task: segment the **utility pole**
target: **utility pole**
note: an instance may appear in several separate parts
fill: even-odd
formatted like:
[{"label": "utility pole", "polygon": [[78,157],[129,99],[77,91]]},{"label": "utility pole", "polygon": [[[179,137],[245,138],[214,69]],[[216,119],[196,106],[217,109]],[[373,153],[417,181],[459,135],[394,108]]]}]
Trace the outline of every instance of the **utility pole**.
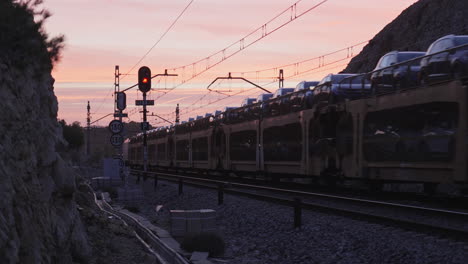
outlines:
[{"label": "utility pole", "polygon": [[124,139],[124,126],[122,122],[122,118],[128,116],[128,114],[124,114],[123,111],[126,107],[126,96],[124,92],[120,92],[120,79],[119,66],[117,65],[115,66],[114,83],[114,119],[109,124],[109,129],[112,134],[110,141],[113,146],[114,146],[116,154],[114,156],[114,160],[118,160],[119,173],[119,177],[124,181],[126,186],[126,180],[124,176],[124,171],[123,150],[122,146]]},{"label": "utility pole", "polygon": [[280,69],[279,72],[279,88],[284,88],[284,76],[283,69]]},{"label": "utility pole", "polygon": [[[122,118],[122,110],[124,109],[120,109],[118,99],[120,91],[120,80],[119,65],[115,65],[115,69],[114,80],[115,78],[114,85],[115,85],[114,90],[114,113],[119,113],[119,120],[123,127]],[[123,150],[122,145],[121,145],[117,147],[117,155],[119,159],[119,175],[121,179],[125,181],[125,186],[127,186],[126,181],[124,174],[123,167],[120,161],[123,160]]]},{"label": "utility pole", "polygon": [[91,126],[90,128],[91,119],[91,115],[90,111],[91,107],[90,108],[90,103],[88,100],[87,109],[87,132],[86,149],[86,155],[89,160],[90,150],[90,132]]},{"label": "utility pole", "polygon": [[[115,65],[115,80],[114,85],[115,83],[114,100],[114,113],[119,113],[118,117],[120,122],[122,122],[122,117],[123,117],[122,113],[124,109],[120,109],[122,108],[119,103],[120,95],[121,97],[120,90],[120,80],[119,65]],[[119,147],[118,145],[118,154],[119,158],[123,158],[123,149],[121,144]]]},{"label": "utility pole", "polygon": [[177,104],[176,111],[175,110],[176,115],[175,124],[178,125],[180,121],[179,108],[179,104]]},{"label": "utility pole", "polygon": [[[117,96],[116,96],[119,91],[120,93],[120,86],[119,82],[120,76],[119,69],[119,65],[117,65],[115,66],[114,83],[114,112],[117,112]],[[121,122],[121,118],[120,116],[120,120]]]}]

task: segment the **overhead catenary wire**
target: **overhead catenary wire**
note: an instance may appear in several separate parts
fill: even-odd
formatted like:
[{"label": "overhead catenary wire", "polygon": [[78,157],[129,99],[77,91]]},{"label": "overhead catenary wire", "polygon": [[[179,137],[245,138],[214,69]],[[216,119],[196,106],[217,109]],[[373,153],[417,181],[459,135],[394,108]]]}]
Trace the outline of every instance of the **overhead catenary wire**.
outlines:
[{"label": "overhead catenary wire", "polygon": [[111,114],[108,114],[98,119],[93,121],[93,122],[90,123],[90,125],[95,123],[111,115],[113,115],[113,113],[109,113]]},{"label": "overhead catenary wire", "polygon": [[[171,71],[174,71],[187,68],[185,67],[193,66],[195,70],[196,65],[202,62],[206,62],[206,67],[202,71],[192,74],[192,76],[185,80],[182,80],[182,83],[178,84],[159,95],[154,99],[158,99],[191,80],[192,80],[214,67],[237,54],[247,48],[264,38],[280,29],[287,25],[293,21],[301,17],[325,3],[329,0],[323,0],[317,3],[311,7],[302,12],[297,15],[297,5],[303,0],[299,0],[284,10],[262,25],[239,40],[231,44],[225,48],[206,57],[192,63],[177,67],[168,69]],[[291,12],[290,18],[285,22],[278,25],[269,31],[267,28],[267,26],[278,18],[287,13],[287,12]],[[262,32],[261,36],[246,44],[245,40],[249,37],[253,35],[258,32]],[[222,54],[222,58],[218,61],[210,65],[210,58]],[[236,46],[239,45],[239,49],[237,49],[230,54],[226,55],[226,50]],[[136,86],[138,84],[135,84],[125,89],[126,90],[130,89]]]},{"label": "overhead catenary wire", "polygon": [[152,46],[131,68],[126,74],[125,73],[121,79],[121,80],[125,78],[129,73],[143,61],[146,57],[162,40],[174,26],[186,11],[194,1],[195,0],[191,0],[185,7],[181,12],[166,30]]},{"label": "overhead catenary wire", "polygon": [[[196,103],[200,101],[204,98],[210,94],[208,92],[200,98],[195,102],[188,106],[180,109],[182,115],[187,115],[196,111],[207,107],[208,106],[244,93],[255,90],[257,88],[253,88],[242,91],[240,91],[213,101],[202,106],[194,107]],[[337,68],[338,67],[342,67],[347,65],[347,63],[334,66],[335,67],[327,68],[326,66],[334,65],[334,64],[353,58],[354,57],[347,57],[322,64],[319,66],[295,73],[286,77],[289,78],[298,76],[314,72],[314,73],[326,71]],[[275,80],[261,85],[266,86],[273,84],[277,82],[277,80]],[[173,114],[171,113],[160,114],[163,116],[168,116]],[[327,53],[332,55],[333,53]],[[357,62],[359,61],[354,61]]]},{"label": "overhead catenary wire", "polygon": [[[191,80],[192,80],[216,66],[237,54],[266,37],[313,10],[330,0],[323,0],[312,6],[301,13],[297,14],[297,4],[303,1],[299,0],[271,19],[239,40],[216,52],[208,56],[191,63],[173,68],[169,68],[170,71],[184,70],[187,68],[192,67],[194,71],[192,75],[187,79],[183,80],[180,84],[176,85],[160,95],[155,99],[160,98]],[[290,19],[285,22],[280,24],[272,29],[268,31],[268,25],[287,12],[294,12],[294,15],[291,15]],[[247,38],[254,35],[256,33],[261,33],[260,37],[256,38],[249,43],[245,43]],[[197,72],[194,68],[201,63],[206,66],[202,70]],[[229,54],[225,53],[231,48],[236,46],[240,47]],[[221,56],[221,59],[212,63],[212,57]]]},{"label": "overhead catenary wire", "polygon": [[[128,72],[124,74],[120,74],[123,76],[119,80],[123,80],[126,76],[130,74],[135,67],[139,65],[150,52],[157,46],[168,33],[175,25],[182,16],[194,1],[195,0],[191,0],[176,18],[165,31],[159,38],[145,54],[135,63]],[[111,87],[106,94],[104,98],[100,103],[93,114],[95,114],[101,108],[104,103],[109,97],[109,95],[114,87]]]},{"label": "overhead catenary wire", "polygon": [[[319,67],[316,67],[299,72],[295,72],[295,73],[284,78],[289,78],[298,76],[306,74],[328,71],[339,67],[343,67],[347,65],[349,65],[349,63],[345,63],[333,66],[334,67],[327,67],[344,61],[348,59],[351,59],[355,56],[335,60],[324,64]],[[220,99],[214,101],[203,106],[196,107],[191,109],[192,110],[186,111],[191,107],[187,107],[183,109],[182,108],[180,112],[185,111],[184,115],[187,115],[196,111],[197,110],[204,108],[208,106],[227,99],[240,94],[255,90],[255,88],[251,88],[246,90],[235,93],[231,95],[226,96]],[[268,83],[262,84],[262,86],[267,86],[278,82],[275,80]],[[361,60],[359,61],[355,61],[352,63],[357,63],[363,61]],[[254,94],[256,93],[252,93],[250,94]]]},{"label": "overhead catenary wire", "polygon": [[[295,66],[299,67],[301,64],[315,60],[319,60],[319,63],[317,67],[310,68],[302,72],[297,69],[294,74],[286,77],[287,78],[298,76],[334,63],[334,60],[330,63],[325,63],[325,58],[332,55],[339,54],[340,52],[347,51],[347,54],[338,60],[337,62],[347,60],[345,59],[350,59],[354,57],[354,53],[349,51],[355,50],[355,48],[363,45],[369,42],[365,40],[347,47],[336,50],[322,55],[292,63],[282,65],[265,69],[249,71],[241,72],[232,72],[240,74],[252,73],[256,73],[274,70],[274,69],[287,68],[285,67]],[[183,111],[190,108],[197,103],[205,98],[209,93],[205,93],[193,103],[191,105],[181,109]],[[267,84],[263,84],[262,87],[276,82],[276,80]],[[275,79],[278,77],[274,77]]]}]

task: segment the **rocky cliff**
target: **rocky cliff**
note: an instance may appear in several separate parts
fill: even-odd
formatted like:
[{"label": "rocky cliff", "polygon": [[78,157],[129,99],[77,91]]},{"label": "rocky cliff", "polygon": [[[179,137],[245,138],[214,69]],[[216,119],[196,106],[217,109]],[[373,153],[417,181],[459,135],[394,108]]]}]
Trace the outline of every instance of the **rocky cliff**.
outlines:
[{"label": "rocky cliff", "polygon": [[51,75],[51,69],[58,43],[47,41],[47,36],[43,31],[40,20],[35,23],[33,16],[32,5],[21,5],[16,2],[1,0],[0,5],[0,263],[58,263],[85,262],[90,255],[90,248],[79,216],[74,198],[75,194],[75,175],[72,169],[68,168],[56,151],[55,146],[61,140],[59,126],[56,119],[58,106],[53,90],[54,80]]},{"label": "rocky cliff", "polygon": [[365,72],[373,70],[380,57],[386,53],[393,50],[405,50],[426,51],[429,45],[435,40],[443,36],[450,34],[468,34],[468,0],[420,0],[405,10],[393,21],[389,24],[381,31],[364,47],[363,51],[352,60],[344,71],[349,73],[356,72]]}]

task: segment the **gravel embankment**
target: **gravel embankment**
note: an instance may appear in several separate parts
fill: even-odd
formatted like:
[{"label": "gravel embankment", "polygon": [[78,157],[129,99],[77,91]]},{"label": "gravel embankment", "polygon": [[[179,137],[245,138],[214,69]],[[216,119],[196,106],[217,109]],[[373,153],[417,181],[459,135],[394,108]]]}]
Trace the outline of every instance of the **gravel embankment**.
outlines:
[{"label": "gravel embankment", "polygon": [[[145,192],[145,202],[139,206],[141,213],[150,219],[154,224],[169,230],[170,221],[169,216],[169,210],[176,209],[186,210],[191,209],[214,209],[217,213],[217,223],[219,232],[225,240],[227,248],[223,259],[231,263],[360,263],[464,263],[468,257],[468,244],[456,242],[389,227],[311,211],[303,211],[303,225],[301,229],[293,229],[293,209],[287,207],[230,195],[225,195],[225,202],[222,206],[217,206],[217,192],[210,190],[184,186],[184,195],[178,196],[177,184],[160,181],[157,191],[153,191],[153,181],[148,181],[141,184]],[[157,205],[164,205],[163,210],[156,213],[155,209]]]},{"label": "gravel embankment", "polygon": [[[92,264],[150,264],[155,263],[155,257],[151,255],[134,235],[133,230],[125,225],[119,220],[101,211],[94,203],[94,198],[90,190],[80,179],[77,186],[78,188],[75,198],[79,207],[80,216],[85,228],[89,242],[92,248],[92,257],[86,262]],[[101,171],[96,169],[88,168],[81,168],[76,171],[85,178],[89,178],[101,176]]]}]

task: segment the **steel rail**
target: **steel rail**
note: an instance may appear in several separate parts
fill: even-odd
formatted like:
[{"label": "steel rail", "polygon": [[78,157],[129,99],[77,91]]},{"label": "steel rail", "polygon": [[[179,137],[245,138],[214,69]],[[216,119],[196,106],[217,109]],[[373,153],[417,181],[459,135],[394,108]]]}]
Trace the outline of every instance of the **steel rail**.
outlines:
[{"label": "steel rail", "polygon": [[[154,174],[183,179],[189,179],[189,180],[227,185],[240,187],[245,188],[261,190],[278,192],[301,196],[305,196],[326,198],[345,201],[354,202],[373,205],[379,206],[392,207],[402,209],[406,209],[417,210],[426,212],[430,212],[448,215],[454,215],[467,218],[468,221],[468,213],[450,210],[446,210],[426,207],[409,205],[364,199],[333,195],[311,192],[292,190],[270,187],[239,183],[236,183],[224,181],[207,179],[189,176],[182,176],[178,174],[174,174],[157,172],[148,172],[148,174]],[[134,172],[143,173],[143,171],[131,170]]]},{"label": "steel rail", "polygon": [[[217,180],[213,180],[167,173],[155,172],[148,172],[147,177],[153,177],[162,178],[176,183],[183,179],[186,180],[183,184],[221,191],[225,193],[246,197],[254,199],[293,207],[297,206],[297,197],[302,196],[317,197],[375,206],[401,210],[417,211],[432,214],[438,216],[448,216],[466,221],[468,218],[468,213],[424,207],[385,202],[323,194],[291,190],[261,186],[228,182]],[[430,223],[424,223],[413,220],[394,217],[384,216],[377,213],[371,213],[353,210],[311,202],[304,202],[300,201],[300,208],[349,217],[354,219],[371,221],[378,224],[391,225],[395,225],[400,228],[414,230],[431,234],[447,235],[458,240],[468,241],[468,229],[462,229],[446,226],[435,225]],[[275,196],[232,189],[233,186],[249,189],[286,193],[293,196],[294,200]],[[131,170],[131,174],[143,174],[143,171],[135,170]],[[219,189],[222,185],[222,190]]]}]

